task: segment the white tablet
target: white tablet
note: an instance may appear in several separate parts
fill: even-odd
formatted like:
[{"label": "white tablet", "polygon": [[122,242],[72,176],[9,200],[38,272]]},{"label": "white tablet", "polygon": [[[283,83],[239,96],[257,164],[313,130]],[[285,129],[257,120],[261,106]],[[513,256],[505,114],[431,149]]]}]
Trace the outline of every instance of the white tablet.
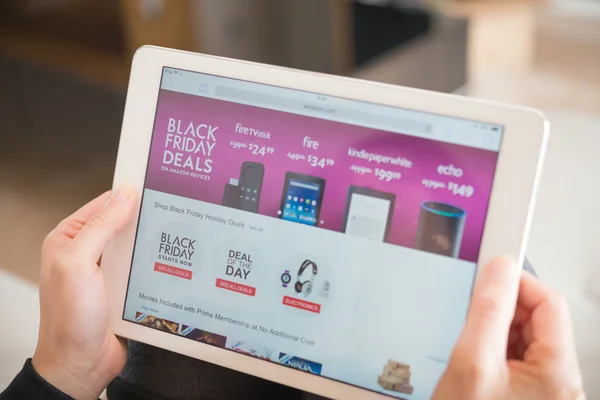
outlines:
[{"label": "white tablet", "polygon": [[133,222],[109,245],[102,262],[110,303],[110,322],[118,335],[328,397],[350,399],[429,399],[447,364],[452,348],[464,324],[476,269],[496,255],[510,255],[522,262],[549,124],[539,112],[449,95],[145,46],[134,55],[114,181],[115,186],[127,181],[138,192],[139,212]]}]

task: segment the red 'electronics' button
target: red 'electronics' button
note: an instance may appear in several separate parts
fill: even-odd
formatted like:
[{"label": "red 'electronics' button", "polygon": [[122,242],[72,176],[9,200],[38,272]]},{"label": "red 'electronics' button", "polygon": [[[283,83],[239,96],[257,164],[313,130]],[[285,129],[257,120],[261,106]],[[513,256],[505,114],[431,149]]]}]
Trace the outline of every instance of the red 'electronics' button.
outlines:
[{"label": "red 'electronics' button", "polygon": [[216,283],[216,287],[222,288],[228,290],[250,296],[255,296],[256,292],[256,288],[237,283],[217,278]]},{"label": "red 'electronics' button", "polygon": [[192,278],[192,271],[187,270],[163,264],[156,262],[154,265],[154,269],[155,271],[178,277],[189,280],[193,279]]},{"label": "red 'electronics' button", "polygon": [[320,313],[321,305],[314,303],[301,300],[286,296],[283,296],[283,304],[289,306],[293,307],[316,313]]}]

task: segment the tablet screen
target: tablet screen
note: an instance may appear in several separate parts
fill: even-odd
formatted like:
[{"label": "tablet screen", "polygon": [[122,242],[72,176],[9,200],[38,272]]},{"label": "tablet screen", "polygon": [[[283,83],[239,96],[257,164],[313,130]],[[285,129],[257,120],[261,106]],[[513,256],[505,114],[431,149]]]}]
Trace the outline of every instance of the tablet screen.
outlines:
[{"label": "tablet screen", "polygon": [[123,319],[199,342],[198,346],[215,346],[398,398],[429,399],[444,369],[465,320],[483,232],[503,128],[493,124],[397,108],[164,67],[160,88]]}]

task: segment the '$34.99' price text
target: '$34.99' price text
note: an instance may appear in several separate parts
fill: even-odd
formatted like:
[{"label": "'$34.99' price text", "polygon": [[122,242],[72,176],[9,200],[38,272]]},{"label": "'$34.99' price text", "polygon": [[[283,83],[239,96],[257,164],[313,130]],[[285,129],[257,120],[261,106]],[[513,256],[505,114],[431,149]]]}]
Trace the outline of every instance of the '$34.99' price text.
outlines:
[{"label": "'$34.99' price text", "polygon": [[453,195],[456,195],[464,197],[469,198],[474,194],[474,188],[471,186],[467,185],[463,185],[453,182],[449,182],[447,186],[449,191],[451,191]]},{"label": "'$34.99' price text", "polygon": [[309,155],[307,159],[308,163],[313,167],[317,167],[324,168],[327,166],[333,166],[336,162],[332,159],[322,158],[316,157],[318,156]]},{"label": "'$34.99' price text", "polygon": [[382,169],[376,168],[375,170],[375,174],[379,179],[381,181],[386,180],[384,181],[389,182],[392,180],[398,180],[402,177],[400,172],[390,171]]}]

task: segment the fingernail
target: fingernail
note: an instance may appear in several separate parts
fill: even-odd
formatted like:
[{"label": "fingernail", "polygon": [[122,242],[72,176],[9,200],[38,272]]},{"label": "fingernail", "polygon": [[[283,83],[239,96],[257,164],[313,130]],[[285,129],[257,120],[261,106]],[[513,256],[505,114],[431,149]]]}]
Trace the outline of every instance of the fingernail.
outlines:
[{"label": "fingernail", "polygon": [[122,203],[126,202],[129,198],[132,192],[132,191],[131,187],[125,184],[121,184],[117,189],[116,191],[113,191],[111,200],[112,200],[118,203]]}]

